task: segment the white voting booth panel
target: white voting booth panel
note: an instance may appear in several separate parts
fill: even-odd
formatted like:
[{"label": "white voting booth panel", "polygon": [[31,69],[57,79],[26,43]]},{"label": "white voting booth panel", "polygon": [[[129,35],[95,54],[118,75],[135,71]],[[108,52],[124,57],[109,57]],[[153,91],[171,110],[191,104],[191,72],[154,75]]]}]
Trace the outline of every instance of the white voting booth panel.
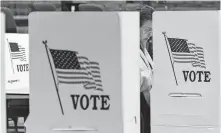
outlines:
[{"label": "white voting booth panel", "polygon": [[34,12],[29,17],[30,49],[30,63],[31,67],[30,76],[30,114],[26,122],[27,133],[57,133],[74,132],[79,133],[83,132],[100,133],[137,133],[140,131],[139,122],[140,105],[139,104],[139,61],[139,45],[139,13],[119,13],[115,12],[103,13],[88,13],[90,12],[80,13],[71,12],[69,13],[40,13]]},{"label": "white voting booth panel", "polygon": [[5,36],[5,61],[6,83],[6,93],[9,94],[29,94],[29,35],[27,34],[23,34],[7,33]]},{"label": "white voting booth panel", "polygon": [[155,68],[154,83],[153,89],[151,93],[151,117],[152,133],[175,133],[179,132],[186,133],[219,133],[220,125],[220,48],[220,31],[219,26],[220,20],[218,11],[171,11],[167,12],[155,12],[153,16],[153,39]]},{"label": "white voting booth panel", "polygon": [[[0,105],[1,109],[0,116],[0,129],[1,133],[6,133],[6,105],[5,88],[5,72],[4,68],[5,68],[3,64],[4,64],[4,41],[6,40],[2,39],[1,39],[0,52],[0,76],[1,74],[0,79],[0,87],[1,85],[0,92]],[[5,36],[5,14],[1,13],[1,38],[2,38],[6,37]]]}]

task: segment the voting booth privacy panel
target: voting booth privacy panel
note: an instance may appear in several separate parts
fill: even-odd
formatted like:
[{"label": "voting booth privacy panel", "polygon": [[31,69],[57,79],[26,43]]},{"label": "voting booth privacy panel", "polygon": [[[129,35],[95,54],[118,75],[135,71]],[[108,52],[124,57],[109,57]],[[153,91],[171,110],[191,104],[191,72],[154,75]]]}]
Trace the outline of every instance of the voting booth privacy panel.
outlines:
[{"label": "voting booth privacy panel", "polygon": [[29,94],[29,35],[27,34],[21,34],[7,33],[5,36],[5,43],[4,47],[5,51],[5,57],[6,63],[5,61],[6,83],[6,93],[9,94]]},{"label": "voting booth privacy panel", "polygon": [[220,127],[220,58],[220,18],[218,11],[172,11],[168,12],[155,12],[153,16],[153,38],[155,69],[155,76],[153,89],[151,93],[151,117],[152,133],[163,133],[167,132],[200,133],[204,132],[209,133],[219,133]]},{"label": "voting booth privacy panel", "polygon": [[[30,47],[30,114],[26,122],[27,133],[60,133],[68,131],[73,132],[119,133],[126,132],[139,132],[139,103],[139,75],[138,56],[139,48],[139,14],[135,13],[129,14],[125,13],[125,15],[117,13],[54,13],[38,13],[36,12],[29,15]],[[129,25],[131,29],[122,25],[132,17],[136,21]],[[130,60],[126,59],[126,55],[133,50],[136,53],[129,54]],[[133,70],[124,69],[125,65],[129,65]],[[126,106],[126,100],[136,102],[130,102],[131,106]],[[130,83],[133,80],[135,84]],[[130,35],[134,35],[134,39]],[[128,32],[133,34],[126,34]]]}]

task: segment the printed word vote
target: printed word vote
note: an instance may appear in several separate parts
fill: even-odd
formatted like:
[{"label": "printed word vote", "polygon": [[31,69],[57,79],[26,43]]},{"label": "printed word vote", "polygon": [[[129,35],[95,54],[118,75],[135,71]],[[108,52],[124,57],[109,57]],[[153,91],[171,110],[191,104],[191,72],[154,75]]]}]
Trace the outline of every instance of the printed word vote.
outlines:
[{"label": "printed word vote", "polygon": [[20,72],[24,72],[29,71],[29,64],[19,64],[21,65],[17,65],[17,71]]},{"label": "printed word vote", "polygon": [[211,80],[210,74],[211,75],[210,71],[183,71],[184,78],[185,82],[189,81],[194,82],[210,82]]},{"label": "printed word vote", "polygon": [[91,96],[85,95],[71,95],[72,100],[73,104],[73,106],[75,110],[81,108],[79,109],[86,110],[91,108],[93,110],[109,110],[110,106],[109,100],[110,102],[110,97],[107,95],[89,95]]}]

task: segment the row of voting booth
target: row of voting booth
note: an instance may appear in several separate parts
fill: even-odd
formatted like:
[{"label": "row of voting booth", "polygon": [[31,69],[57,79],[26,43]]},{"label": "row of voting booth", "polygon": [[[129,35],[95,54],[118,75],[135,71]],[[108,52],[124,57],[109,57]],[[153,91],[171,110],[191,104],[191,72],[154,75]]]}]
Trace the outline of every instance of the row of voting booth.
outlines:
[{"label": "row of voting booth", "polygon": [[[79,133],[83,132],[100,133],[140,133],[140,89],[140,82],[139,61],[140,45],[139,12],[58,12],[54,13],[46,12],[34,12],[29,15],[29,35],[21,35],[5,34],[5,44],[1,49],[1,64],[3,60],[5,63],[1,70],[5,76],[1,76],[1,86],[6,89],[1,89],[1,93],[24,94],[29,94],[30,113],[25,123],[27,133],[63,133],[68,132]],[[153,87],[150,93],[151,95],[151,133],[220,133],[220,38],[220,15],[218,11],[168,11],[166,12],[154,12],[153,17],[153,48],[154,72]],[[1,102],[2,107],[5,107],[4,102]],[[4,101],[5,97],[3,96],[1,100]]]}]

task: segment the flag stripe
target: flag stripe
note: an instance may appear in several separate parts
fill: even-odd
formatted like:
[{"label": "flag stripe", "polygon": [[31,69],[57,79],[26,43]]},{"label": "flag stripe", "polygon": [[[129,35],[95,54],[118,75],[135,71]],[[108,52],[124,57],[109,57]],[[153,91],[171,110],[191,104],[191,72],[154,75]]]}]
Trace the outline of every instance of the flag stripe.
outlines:
[{"label": "flag stripe", "polygon": [[73,80],[78,79],[93,79],[89,77],[84,77],[80,75],[81,76],[74,76],[76,77],[71,76],[73,77],[62,76],[58,76],[58,78],[63,79],[75,79]]},{"label": "flag stripe", "polygon": [[59,83],[70,84],[84,84],[86,82],[84,81],[71,81],[63,80],[59,80]]},{"label": "flag stripe", "polygon": [[79,78],[73,79],[67,79],[59,78],[59,83],[60,81],[67,82],[74,82],[72,83],[78,82],[76,83],[80,82],[85,84],[90,83],[91,83],[90,80],[90,79]]},{"label": "flag stripe", "polygon": [[192,61],[180,61],[177,60],[173,62],[180,63],[192,63]]}]

